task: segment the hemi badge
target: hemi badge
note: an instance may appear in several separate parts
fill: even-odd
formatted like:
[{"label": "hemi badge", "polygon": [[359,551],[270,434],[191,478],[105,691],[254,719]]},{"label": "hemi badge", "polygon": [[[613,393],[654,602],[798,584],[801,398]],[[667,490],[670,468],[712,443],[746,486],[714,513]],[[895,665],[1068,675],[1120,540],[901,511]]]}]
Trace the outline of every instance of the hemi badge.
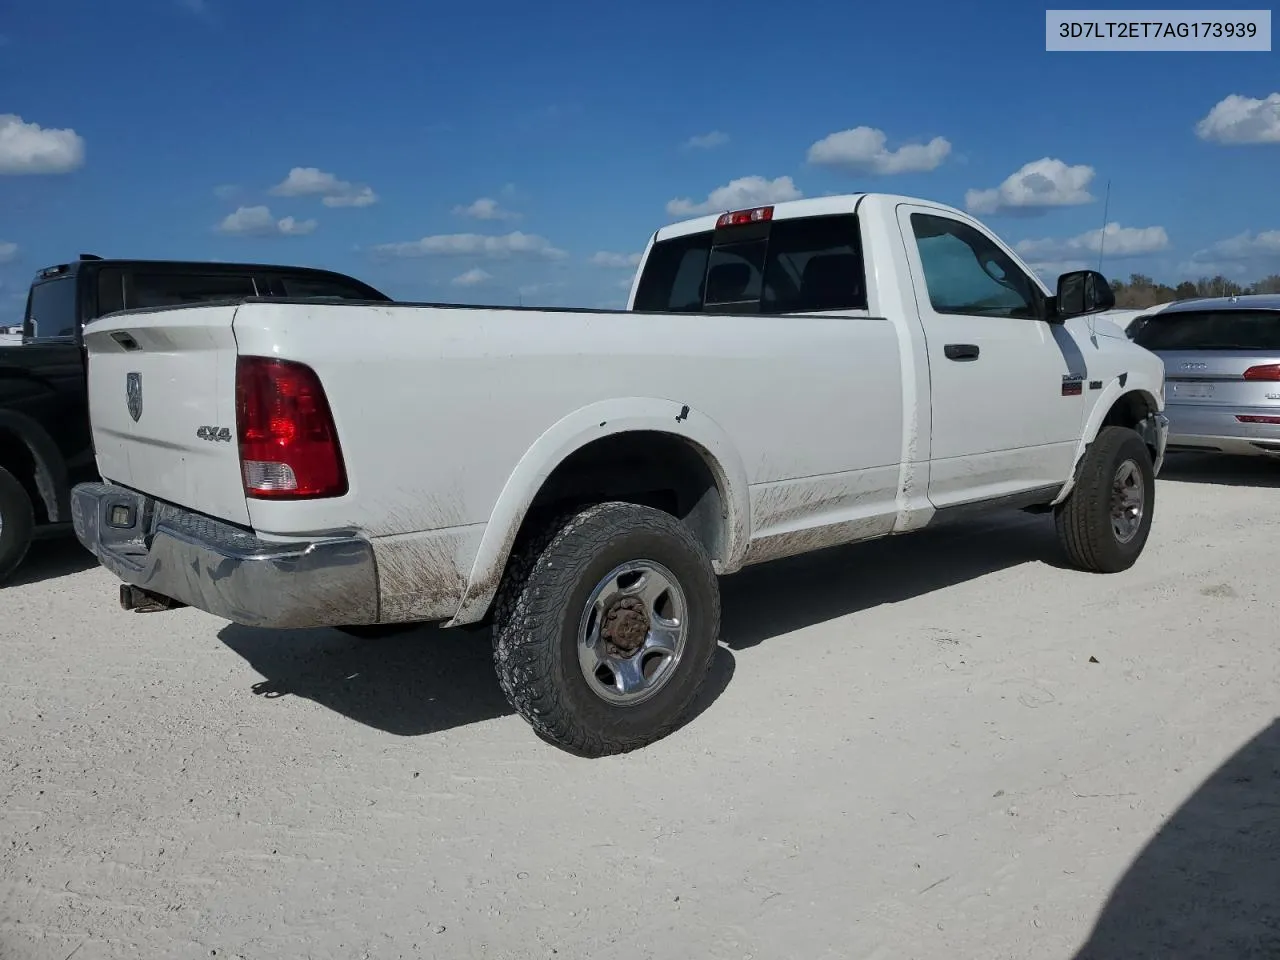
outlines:
[{"label": "hemi badge", "polygon": [[1103,384],[1101,380],[1092,380],[1089,384],[1090,390],[1097,390],[1101,389]]}]

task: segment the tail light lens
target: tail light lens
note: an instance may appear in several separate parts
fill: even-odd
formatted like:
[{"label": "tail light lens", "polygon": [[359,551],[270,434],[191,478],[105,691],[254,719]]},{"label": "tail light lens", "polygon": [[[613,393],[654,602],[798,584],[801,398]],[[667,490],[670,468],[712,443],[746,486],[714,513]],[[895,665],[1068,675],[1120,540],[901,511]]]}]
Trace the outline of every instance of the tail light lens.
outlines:
[{"label": "tail light lens", "polygon": [[1247,381],[1255,381],[1280,382],[1280,364],[1267,364],[1250,367],[1244,373],[1243,378]]},{"label": "tail light lens", "polygon": [[312,368],[296,362],[264,357],[242,356],[237,359],[236,384],[237,430],[245,496],[266,499],[297,499],[332,497],[346,494],[348,486],[343,459],[332,415],[321,383]]}]

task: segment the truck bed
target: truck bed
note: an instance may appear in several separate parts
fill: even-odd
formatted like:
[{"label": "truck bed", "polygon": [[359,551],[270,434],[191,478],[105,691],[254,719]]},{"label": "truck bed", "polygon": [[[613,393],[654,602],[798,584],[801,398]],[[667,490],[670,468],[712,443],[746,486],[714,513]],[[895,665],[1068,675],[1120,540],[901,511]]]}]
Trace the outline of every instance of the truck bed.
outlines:
[{"label": "truck bed", "polygon": [[[244,300],[232,303],[123,313],[100,319],[87,329],[94,436],[103,478],[177,505],[190,505],[270,539],[357,532],[375,542],[387,608],[420,616],[447,608],[468,583],[487,526],[524,505],[504,502],[504,493],[535,482],[576,445],[641,423],[661,423],[727,465],[749,506],[749,536],[758,541],[756,559],[787,552],[787,533],[818,521],[888,533],[896,509],[903,444],[903,395],[899,333],[888,320],[869,316],[755,316]],[[343,496],[292,501],[245,498],[235,443],[213,440],[224,427],[236,435],[236,356],[284,356],[313,368],[329,400],[350,485]],[[416,569],[435,567],[442,595],[425,598]],[[128,380],[141,383],[142,413],[136,420],[129,413]]]}]

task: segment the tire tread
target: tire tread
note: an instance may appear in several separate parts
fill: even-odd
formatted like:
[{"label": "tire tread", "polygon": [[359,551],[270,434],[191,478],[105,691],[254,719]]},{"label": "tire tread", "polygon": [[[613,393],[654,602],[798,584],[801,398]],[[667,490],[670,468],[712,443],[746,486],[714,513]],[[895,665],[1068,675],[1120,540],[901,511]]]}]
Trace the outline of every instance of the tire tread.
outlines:
[{"label": "tire tread", "polygon": [[639,736],[588,727],[565,702],[561,685],[559,644],[548,639],[548,630],[559,621],[565,601],[578,584],[577,567],[603,551],[622,530],[642,529],[679,540],[681,547],[697,555],[710,580],[715,601],[709,614],[718,640],[719,590],[704,548],[680,521],[657,509],[620,502],[604,502],[576,511],[557,515],[513,551],[495,601],[493,653],[500,688],[512,706],[542,739],[582,756],[596,757],[628,752],[668,736],[679,725],[705,683],[713,657],[708,657],[705,667],[679,711]]},{"label": "tire tread", "polygon": [[1060,543],[1072,564],[1088,572],[1119,572],[1133,565],[1145,544],[1146,532],[1142,533],[1138,549],[1131,553],[1116,543],[1110,528],[1109,513],[1112,476],[1117,461],[1127,446],[1134,446],[1136,455],[1141,450],[1139,463],[1147,486],[1146,523],[1149,527],[1154,511],[1154,477],[1147,448],[1137,433],[1124,427],[1109,426],[1102,428],[1086,453],[1074,488],[1066,500],[1055,512],[1055,526]]}]

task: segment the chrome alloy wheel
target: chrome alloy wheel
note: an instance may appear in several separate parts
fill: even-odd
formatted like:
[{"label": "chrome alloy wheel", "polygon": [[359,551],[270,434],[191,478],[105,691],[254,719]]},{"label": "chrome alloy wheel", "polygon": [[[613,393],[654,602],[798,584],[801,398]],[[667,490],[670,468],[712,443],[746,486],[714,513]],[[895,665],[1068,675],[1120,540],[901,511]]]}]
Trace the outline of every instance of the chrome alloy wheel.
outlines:
[{"label": "chrome alloy wheel", "polygon": [[672,678],[678,667],[687,642],[687,600],[676,578],[667,568],[653,561],[635,560],[616,567],[598,582],[587,600],[578,631],[577,654],[582,673],[593,693],[616,706],[633,706],[652,697]]},{"label": "chrome alloy wheel", "polygon": [[1112,529],[1117,541],[1122,544],[1130,542],[1138,533],[1141,527],[1145,508],[1145,486],[1141,470],[1133,459],[1127,459],[1119,465],[1113,478],[1110,516]]}]

